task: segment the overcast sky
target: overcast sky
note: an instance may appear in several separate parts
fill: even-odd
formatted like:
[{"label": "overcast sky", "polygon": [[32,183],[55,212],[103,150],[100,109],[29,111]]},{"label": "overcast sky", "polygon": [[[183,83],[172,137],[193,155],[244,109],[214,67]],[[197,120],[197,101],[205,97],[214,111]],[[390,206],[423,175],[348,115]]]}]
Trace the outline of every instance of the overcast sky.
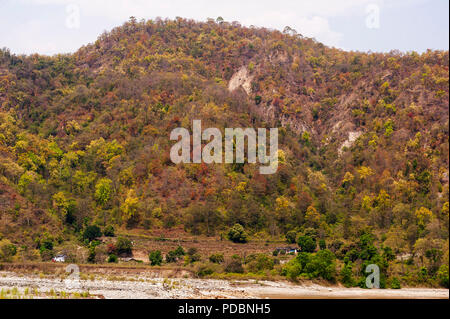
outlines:
[{"label": "overcast sky", "polygon": [[342,48],[346,50],[373,51],[389,51],[393,49],[422,52],[429,48],[449,50],[449,0],[219,0],[158,0],[0,0],[0,47],[6,47],[15,53],[34,53],[49,54],[73,52],[83,45],[94,41],[103,32],[121,24],[131,16],[148,19],[157,17],[172,18],[179,16],[203,21],[209,17],[214,19],[221,15],[226,21],[238,21],[247,26],[256,25],[283,30],[285,26],[290,26],[305,36],[313,37],[327,45]]}]

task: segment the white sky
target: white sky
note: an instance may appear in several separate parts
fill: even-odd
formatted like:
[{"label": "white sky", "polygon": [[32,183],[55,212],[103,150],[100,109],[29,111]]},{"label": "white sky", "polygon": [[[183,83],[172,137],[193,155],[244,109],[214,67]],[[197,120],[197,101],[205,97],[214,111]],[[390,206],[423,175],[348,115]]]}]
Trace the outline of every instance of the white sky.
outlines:
[{"label": "white sky", "polygon": [[193,1],[171,0],[20,0],[0,0],[0,47],[9,47],[13,53],[35,53],[50,54],[72,52],[83,45],[94,41],[103,32],[121,24],[131,16],[148,19],[159,16],[172,18],[179,16],[203,21],[209,17],[214,19],[221,15],[226,21],[238,21],[245,25],[261,26],[283,30],[287,25],[295,29],[304,36],[313,37],[327,45],[334,46],[348,50],[373,51],[388,51],[392,49],[422,52],[428,48],[449,50],[449,0],[276,0],[197,0]]}]

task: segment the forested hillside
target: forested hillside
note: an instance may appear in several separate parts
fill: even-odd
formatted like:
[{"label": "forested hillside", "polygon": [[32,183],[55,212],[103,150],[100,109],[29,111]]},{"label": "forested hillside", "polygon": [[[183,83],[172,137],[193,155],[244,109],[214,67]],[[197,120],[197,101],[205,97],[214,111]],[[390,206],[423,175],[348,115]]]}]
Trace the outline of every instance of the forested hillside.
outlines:
[{"label": "forested hillside", "polygon": [[[415,283],[448,282],[449,164],[449,57],[447,51],[372,53],[347,52],[327,47],[288,28],[283,32],[257,28],[248,28],[221,20],[202,23],[183,19],[138,21],[133,18],[122,26],[101,35],[95,43],[82,47],[75,54],[51,56],[17,56],[4,49],[0,51],[0,247],[0,260],[49,260],[58,246],[73,243],[90,247],[86,229],[96,225],[103,231],[114,228],[116,233],[134,231],[151,234],[154,229],[167,231],[181,227],[190,235],[219,236],[238,223],[243,227],[250,241],[286,240],[299,245],[305,253],[320,252],[307,256],[310,260],[296,258],[279,271],[293,279],[304,273],[330,280],[337,276],[352,286],[351,273],[360,272],[359,264],[380,263],[384,274],[402,276]],[[173,164],[170,159],[170,132],[177,127],[191,128],[193,119],[201,119],[203,127],[280,127],[279,169],[275,175],[259,175],[258,165],[248,164]],[[324,260],[333,265],[335,258],[342,271],[335,276],[309,272],[307,265]]]}]

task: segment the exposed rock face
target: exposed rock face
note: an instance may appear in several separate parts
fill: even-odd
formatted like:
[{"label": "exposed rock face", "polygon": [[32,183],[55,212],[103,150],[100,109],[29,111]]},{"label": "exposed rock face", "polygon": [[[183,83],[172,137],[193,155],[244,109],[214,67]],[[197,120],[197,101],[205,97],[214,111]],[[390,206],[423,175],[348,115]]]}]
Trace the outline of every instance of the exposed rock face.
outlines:
[{"label": "exposed rock face", "polygon": [[252,91],[251,87],[251,83],[254,77],[250,75],[246,67],[244,65],[242,68],[233,75],[229,82],[228,88],[230,92],[231,92],[237,89],[242,86],[242,87],[248,95],[250,95]]},{"label": "exposed rock face", "polygon": [[269,61],[272,63],[285,63],[289,62],[289,56],[287,52],[285,51],[279,51],[272,53],[269,57]]},{"label": "exposed rock face", "polygon": [[352,146],[355,141],[364,133],[362,132],[355,131],[353,132],[349,132],[348,138],[341,146],[339,150],[339,154],[340,156],[343,152],[344,148],[348,148]]},{"label": "exposed rock face", "polygon": [[306,131],[311,133],[316,134],[316,132],[314,128],[310,127],[305,123],[299,119],[291,116],[286,115],[282,115],[280,118],[281,126],[285,127],[289,126],[293,131],[300,135],[301,134]]}]

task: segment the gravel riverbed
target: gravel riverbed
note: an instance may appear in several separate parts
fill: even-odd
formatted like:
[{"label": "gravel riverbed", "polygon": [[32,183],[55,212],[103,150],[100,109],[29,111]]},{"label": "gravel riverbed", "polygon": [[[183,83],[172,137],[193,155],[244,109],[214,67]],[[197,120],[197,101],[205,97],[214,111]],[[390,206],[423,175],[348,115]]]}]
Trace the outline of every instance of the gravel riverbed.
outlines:
[{"label": "gravel riverbed", "polygon": [[407,288],[395,290],[389,289],[380,289],[374,290],[354,288],[332,287],[325,287],[314,284],[306,284],[296,285],[283,281],[278,282],[247,280],[237,281],[205,279],[177,278],[154,278],[142,276],[138,276],[131,278],[112,279],[97,277],[92,279],[78,280],[59,278],[49,278],[31,274],[18,274],[11,272],[0,272],[0,290],[9,290],[16,288],[21,293],[27,288],[43,292],[62,292],[66,294],[88,292],[91,298],[122,299],[229,299],[241,298],[243,299],[262,298],[293,299],[376,299],[394,298],[399,299],[449,299],[449,289],[413,288]]}]

